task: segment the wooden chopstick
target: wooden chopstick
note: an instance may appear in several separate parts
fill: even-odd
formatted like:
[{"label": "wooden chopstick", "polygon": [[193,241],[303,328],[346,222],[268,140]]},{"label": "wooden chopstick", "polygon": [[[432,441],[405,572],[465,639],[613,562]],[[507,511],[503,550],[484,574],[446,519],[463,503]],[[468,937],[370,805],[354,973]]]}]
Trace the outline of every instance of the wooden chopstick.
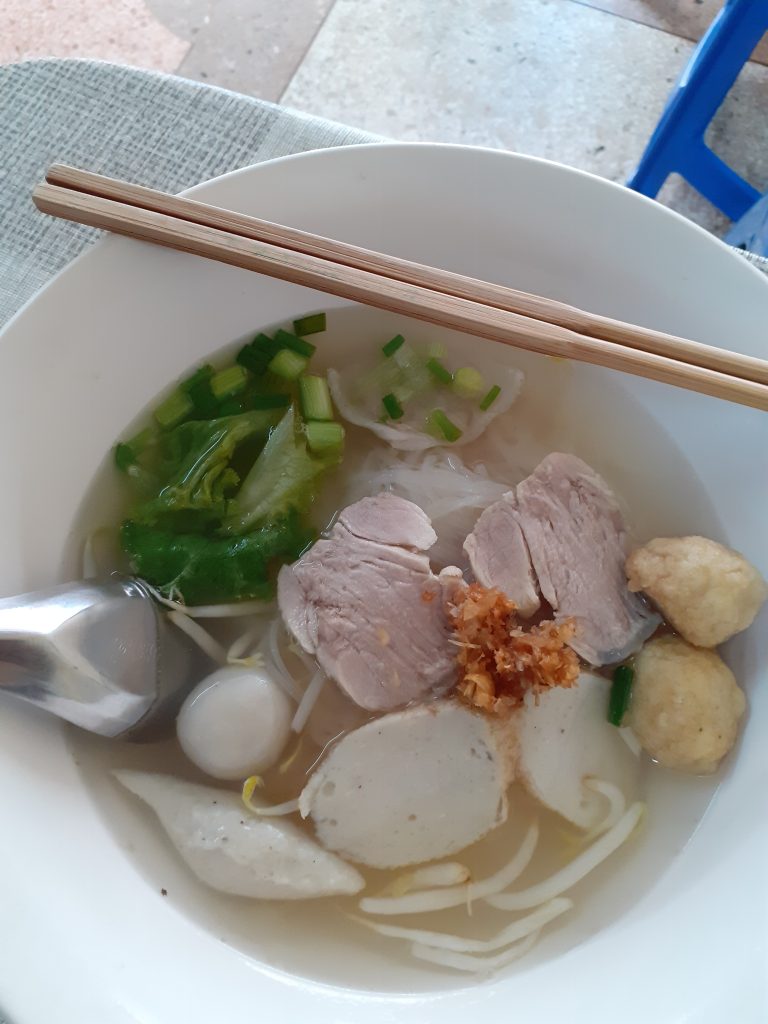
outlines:
[{"label": "wooden chopstick", "polygon": [[483,304],[572,330],[581,334],[744,378],[768,384],[768,362],[584,311],[572,306],[529,293],[409,261],[202,203],[60,164],[52,164],[45,178],[51,184],[175,216],[185,220],[325,259]]},{"label": "wooden chopstick", "polygon": [[[553,305],[594,322],[603,320],[545,299],[389,257],[198,203],[68,168],[52,167],[51,177],[65,184],[41,184],[32,195],[39,209],[50,214],[258,272],[304,286],[531,351],[600,365],[768,411],[768,363],[682,340],[688,360],[702,348],[707,358],[738,372],[730,372],[582,333],[551,320],[543,320],[477,299],[476,285],[481,295],[500,292],[522,297],[554,319]],[[673,353],[681,339],[620,324],[630,334],[652,335]],[[426,284],[435,274],[441,287],[456,291],[434,289]],[[258,229],[282,244],[252,237]],[[96,194],[96,190],[109,191],[112,198]],[[405,276],[414,272],[418,283]],[[379,273],[379,262],[387,269]]]}]

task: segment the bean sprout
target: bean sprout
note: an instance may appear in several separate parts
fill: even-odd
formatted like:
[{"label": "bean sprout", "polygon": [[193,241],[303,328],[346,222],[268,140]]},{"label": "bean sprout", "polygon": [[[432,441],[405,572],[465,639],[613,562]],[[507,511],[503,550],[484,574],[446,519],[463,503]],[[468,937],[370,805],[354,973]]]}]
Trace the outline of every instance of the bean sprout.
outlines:
[{"label": "bean sprout", "polygon": [[227,652],[227,659],[228,663],[240,663],[247,650],[258,638],[263,631],[263,624],[257,621],[245,632],[236,638],[231,644]]},{"label": "bean sprout", "polygon": [[303,737],[299,736],[293,750],[285,760],[281,762],[278,768],[278,771],[281,775],[286,773],[296,760],[301,750],[303,743]]},{"label": "bean sprout", "polygon": [[270,613],[275,610],[275,603],[261,600],[254,600],[210,605],[190,606],[166,597],[155,588],[147,585],[147,588],[158,602],[172,610],[193,618],[229,618]]},{"label": "bean sprout", "polygon": [[83,550],[82,563],[83,577],[85,580],[95,578],[98,574],[98,566],[94,550],[94,534],[90,532],[85,541]]},{"label": "bean sprout", "polygon": [[446,862],[420,868],[396,878],[386,890],[387,895],[398,897],[415,890],[424,890],[433,887],[449,887],[469,882],[471,874],[466,866],[457,862]]},{"label": "bean sprout", "polygon": [[400,896],[363,898],[358,905],[366,913],[389,915],[436,911],[468,904],[473,900],[482,899],[503,891],[519,877],[528,865],[536,848],[539,834],[538,823],[534,821],[529,828],[519,849],[509,863],[494,874],[481,881],[445,889],[433,889]]},{"label": "bean sprout", "polygon": [[255,805],[252,799],[256,790],[264,785],[263,777],[256,775],[252,775],[245,780],[242,787],[241,798],[247,809],[255,814],[263,816],[283,816],[298,811],[298,798],[276,805]]},{"label": "bean sprout", "polygon": [[284,689],[298,704],[302,696],[301,692],[286,665],[280,650],[280,641],[279,634],[282,624],[280,618],[274,618],[268,633],[268,647],[269,653]]},{"label": "bean sprout", "polygon": [[184,632],[213,660],[220,663],[226,662],[226,651],[198,622],[177,611],[170,611],[167,618],[174,623],[180,630]]},{"label": "bean sprout", "polygon": [[637,758],[642,754],[642,747],[635,733],[629,726],[625,726],[618,729],[619,734],[630,750]]},{"label": "bean sprout", "polygon": [[571,908],[573,904],[571,900],[566,898],[557,898],[539,907],[530,914],[513,922],[487,940],[471,939],[448,933],[442,933],[385,924],[358,917],[353,918],[377,933],[387,937],[405,939],[425,946],[462,953],[485,953],[501,949],[539,929]]},{"label": "bean sprout", "polygon": [[537,929],[502,953],[491,957],[471,954],[456,953],[417,943],[411,945],[411,954],[416,958],[456,970],[482,974],[488,974],[511,963],[525,955],[530,951],[539,939],[541,930]]},{"label": "bean sprout", "polygon": [[626,841],[635,829],[644,811],[644,805],[636,801],[615,825],[599,837],[591,846],[562,869],[543,881],[526,889],[513,893],[504,893],[486,897],[486,902],[497,909],[508,910],[522,910],[537,906],[553,899],[569,889],[581,880],[608,857]]},{"label": "bean sprout", "polygon": [[283,816],[298,812],[298,798],[275,805],[267,805],[262,807],[248,803],[249,810],[260,816]]},{"label": "bean sprout", "polygon": [[290,727],[293,732],[300,733],[304,728],[327,680],[326,676],[322,669],[317,669],[310,681],[299,703]]}]

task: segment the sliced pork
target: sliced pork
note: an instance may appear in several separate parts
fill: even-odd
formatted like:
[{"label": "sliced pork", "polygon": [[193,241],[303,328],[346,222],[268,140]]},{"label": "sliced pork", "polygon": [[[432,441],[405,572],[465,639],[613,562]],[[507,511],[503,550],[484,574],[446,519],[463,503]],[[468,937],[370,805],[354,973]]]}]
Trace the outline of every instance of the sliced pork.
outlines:
[{"label": "sliced pork", "polygon": [[532,598],[534,578],[542,596],[551,606],[558,621],[573,617],[577,628],[571,645],[582,658],[596,666],[621,661],[653,633],[660,620],[627,586],[623,567],[626,556],[626,532],[617,500],[603,479],[578,457],[555,452],[544,459],[532,474],[485,512],[465,544],[475,574],[484,585],[499,587],[515,602],[523,615],[535,610]]},{"label": "sliced pork", "polygon": [[444,609],[444,597],[456,583],[456,570],[447,570],[439,578],[432,573],[426,552],[437,539],[428,518],[416,504],[388,493],[364,499],[343,510],[327,538],[319,541],[294,565],[282,567],[278,579],[278,603],[287,627],[304,649],[315,656],[323,669],[355,703],[371,711],[387,710],[446,692],[457,678],[455,651],[450,642],[451,628]]},{"label": "sliced pork", "polygon": [[527,545],[517,518],[514,492],[509,492],[486,509],[478,519],[473,531],[465,539],[464,548],[477,581],[487,587],[494,587],[502,590],[515,605],[520,615],[527,618],[540,608],[540,599]]}]

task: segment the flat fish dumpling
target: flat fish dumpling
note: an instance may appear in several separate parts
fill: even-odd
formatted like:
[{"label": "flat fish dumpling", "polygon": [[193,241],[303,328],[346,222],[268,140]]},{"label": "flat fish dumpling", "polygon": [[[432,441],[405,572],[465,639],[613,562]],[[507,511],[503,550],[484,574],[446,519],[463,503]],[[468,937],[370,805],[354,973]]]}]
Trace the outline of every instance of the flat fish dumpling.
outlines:
[{"label": "flat fish dumpling", "polygon": [[628,800],[636,789],[639,770],[638,760],[621,737],[618,729],[606,720],[610,687],[608,679],[582,672],[575,686],[568,688],[554,687],[538,695],[538,703],[528,694],[524,705],[515,716],[518,728],[518,777],[528,791],[543,804],[580,828],[589,829],[599,824],[607,812],[605,797],[583,785],[586,778],[593,778],[615,784]]},{"label": "flat fish dumpling", "polygon": [[118,780],[153,809],[176,849],[196,876],[213,889],[240,896],[262,899],[303,899],[358,892],[364,888],[364,879],[354,867],[322,848],[292,823],[282,818],[260,818],[246,811],[238,794],[188,782],[165,774],[127,770],[113,772]]},{"label": "flat fish dumpling", "polygon": [[451,701],[440,701],[385,715],[346,735],[334,748],[313,775],[300,797],[301,814],[312,818],[318,840],[327,849],[353,861],[379,868],[393,868],[440,858],[467,847],[504,822],[508,812],[506,790],[511,779],[511,755],[504,726]]}]

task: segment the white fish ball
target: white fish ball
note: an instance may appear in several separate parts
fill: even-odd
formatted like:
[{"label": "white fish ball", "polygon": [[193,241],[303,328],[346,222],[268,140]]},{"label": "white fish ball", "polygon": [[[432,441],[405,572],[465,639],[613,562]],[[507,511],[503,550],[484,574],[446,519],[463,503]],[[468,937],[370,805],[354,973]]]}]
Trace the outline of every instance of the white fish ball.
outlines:
[{"label": "white fish ball", "polygon": [[228,667],[217,670],[201,682],[187,697],[177,718],[177,735],[184,753],[195,765],[212,777],[225,780],[243,779],[252,774],[259,774],[276,763],[288,740],[293,710],[291,702],[275,679],[266,670],[241,667]]}]

